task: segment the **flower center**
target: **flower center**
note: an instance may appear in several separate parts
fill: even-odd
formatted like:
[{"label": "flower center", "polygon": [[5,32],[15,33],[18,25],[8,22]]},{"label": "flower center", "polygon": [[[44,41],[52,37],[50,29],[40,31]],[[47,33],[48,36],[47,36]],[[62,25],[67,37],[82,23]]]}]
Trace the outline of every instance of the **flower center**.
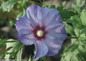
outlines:
[{"label": "flower center", "polygon": [[45,33],[41,30],[38,30],[36,34],[37,34],[38,37],[42,37],[44,34]]}]

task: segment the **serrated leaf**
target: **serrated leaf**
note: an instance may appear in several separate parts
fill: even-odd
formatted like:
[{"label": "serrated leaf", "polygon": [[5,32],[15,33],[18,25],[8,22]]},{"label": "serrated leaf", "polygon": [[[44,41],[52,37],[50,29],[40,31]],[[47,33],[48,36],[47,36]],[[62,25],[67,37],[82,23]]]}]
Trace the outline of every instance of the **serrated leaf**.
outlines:
[{"label": "serrated leaf", "polygon": [[16,61],[22,61],[22,57],[21,59],[22,55],[22,52],[23,48],[22,48],[17,52],[16,57]]},{"label": "serrated leaf", "polygon": [[74,44],[77,40],[78,39],[71,38],[71,44]]},{"label": "serrated leaf", "polygon": [[74,34],[73,27],[70,25],[66,23],[66,32],[70,34]]},{"label": "serrated leaf", "polygon": [[16,4],[17,0],[10,0],[6,2],[3,2],[1,5],[2,10],[5,11],[10,12],[14,6]]},{"label": "serrated leaf", "polygon": [[86,35],[86,27],[82,29],[81,28],[81,33],[85,33]]},{"label": "serrated leaf", "polygon": [[[68,19],[72,16],[76,14],[72,11],[67,9],[61,10],[63,9],[59,9],[57,7],[57,11],[58,9],[62,18],[63,19]],[[66,16],[66,14],[67,14],[67,15]]]},{"label": "serrated leaf", "polygon": [[84,6],[85,2],[85,0],[80,1],[82,0],[76,0],[76,6],[80,8]]},{"label": "serrated leaf", "polygon": [[[6,43],[6,49],[10,47],[12,47],[8,52],[7,50],[7,53],[12,52],[14,43],[16,42],[12,43]],[[9,59],[11,55],[10,54],[6,54],[4,58],[7,60]],[[6,41],[15,41],[13,39],[9,39]]]},{"label": "serrated leaf", "polygon": [[84,41],[80,42],[76,42],[70,46],[70,47],[65,49],[61,59],[61,61],[85,61],[86,59],[86,41],[82,42]]},{"label": "serrated leaf", "polygon": [[[77,47],[77,45],[73,45],[69,47],[70,48],[65,49],[64,54],[62,56],[61,61],[69,61],[73,60],[73,56],[74,56],[79,52],[75,51]],[[75,55],[75,53],[76,53],[76,54]]]},{"label": "serrated leaf", "polygon": [[19,18],[25,15],[26,13],[25,9],[24,9],[18,14],[17,18]]},{"label": "serrated leaf", "polygon": [[75,11],[76,12],[80,14],[81,13],[81,9],[85,4],[85,0],[81,1],[82,0],[76,0],[76,4],[72,4],[72,7]]},{"label": "serrated leaf", "polygon": [[76,36],[79,37],[80,35],[80,29],[76,28],[74,30]]},{"label": "serrated leaf", "polygon": [[81,13],[80,19],[81,17],[82,24],[86,26],[86,9],[84,9]]},{"label": "serrated leaf", "polygon": [[79,29],[83,28],[83,25],[79,16],[77,15],[71,17],[73,27],[75,28],[79,28]]},{"label": "serrated leaf", "polygon": [[82,40],[86,40],[86,34],[81,34],[79,38],[77,38],[81,41]]},{"label": "serrated leaf", "polygon": [[[8,53],[12,53],[14,55],[21,49],[23,44],[16,40],[15,41],[17,42],[7,43],[6,44],[6,49],[10,47],[13,47],[11,49],[6,52]],[[12,55],[10,54],[6,54],[5,59],[9,59]],[[6,41],[14,41],[14,39],[9,39]]]}]

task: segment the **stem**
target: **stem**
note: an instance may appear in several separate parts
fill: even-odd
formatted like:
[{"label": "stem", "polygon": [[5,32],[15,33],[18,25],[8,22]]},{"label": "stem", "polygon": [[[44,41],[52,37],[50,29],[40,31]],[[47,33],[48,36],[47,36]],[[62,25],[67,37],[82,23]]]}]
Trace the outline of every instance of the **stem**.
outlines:
[{"label": "stem", "polygon": [[15,52],[17,52],[23,47],[25,46],[23,45]]},{"label": "stem", "polygon": [[67,36],[67,39],[72,39],[70,38],[78,39],[80,37],[75,37]]}]

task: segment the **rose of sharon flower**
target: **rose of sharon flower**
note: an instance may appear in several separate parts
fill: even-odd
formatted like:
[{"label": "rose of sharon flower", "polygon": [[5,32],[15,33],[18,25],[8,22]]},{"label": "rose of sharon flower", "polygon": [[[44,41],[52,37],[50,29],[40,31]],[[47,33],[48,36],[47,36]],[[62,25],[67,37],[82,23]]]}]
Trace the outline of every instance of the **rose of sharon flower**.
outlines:
[{"label": "rose of sharon flower", "polygon": [[60,16],[59,11],[55,10],[57,9],[42,8],[39,6],[35,6],[31,5],[31,6],[27,8],[26,12],[26,16],[24,16],[19,19],[18,20],[16,23],[16,28],[18,32],[18,37],[19,41],[25,45],[30,45],[34,44],[36,49],[36,51],[35,58],[37,59],[44,56],[52,56],[58,54],[58,53],[61,48],[61,46],[64,40],[66,39],[67,35],[65,29],[65,24],[60,23],[62,22],[62,20]]}]

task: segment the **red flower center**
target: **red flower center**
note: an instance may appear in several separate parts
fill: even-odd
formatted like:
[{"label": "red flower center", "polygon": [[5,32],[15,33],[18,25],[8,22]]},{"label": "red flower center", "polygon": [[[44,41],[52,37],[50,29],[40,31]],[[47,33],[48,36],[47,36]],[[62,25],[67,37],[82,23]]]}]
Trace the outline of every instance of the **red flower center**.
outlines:
[{"label": "red flower center", "polygon": [[35,36],[38,40],[45,39],[45,35],[49,32],[45,31],[46,26],[45,28],[45,26],[40,27],[38,24],[35,29],[33,29],[34,34],[34,38]]}]

